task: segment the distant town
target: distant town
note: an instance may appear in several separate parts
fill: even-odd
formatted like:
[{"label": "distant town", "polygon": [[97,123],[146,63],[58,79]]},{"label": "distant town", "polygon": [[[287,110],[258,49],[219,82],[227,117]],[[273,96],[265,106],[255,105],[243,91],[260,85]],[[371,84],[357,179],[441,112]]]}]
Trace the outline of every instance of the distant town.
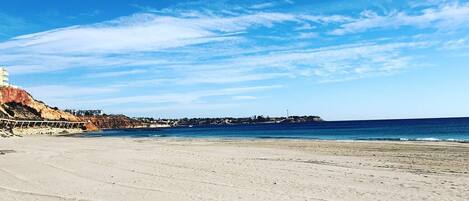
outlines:
[{"label": "distant town", "polygon": [[143,117],[134,117],[134,119],[138,120],[151,125],[153,124],[160,125],[167,125],[173,127],[179,127],[201,125],[228,125],[249,124],[272,123],[294,123],[315,122],[324,121],[318,116],[300,116],[278,117],[273,117],[258,115],[260,116],[246,117],[237,118],[231,117],[209,118],[192,118],[170,119],[158,119]]},{"label": "distant town", "polygon": [[294,123],[317,122],[324,121],[318,116],[297,116],[273,117],[258,115],[250,117],[242,117],[238,118],[232,117],[206,118],[191,118],[169,119],[163,119],[147,117],[128,117],[124,115],[105,114],[102,110],[80,110],[66,109],[65,111],[77,116],[90,119],[99,124],[106,124],[109,126],[101,126],[104,127],[114,128],[110,125],[124,125],[128,128],[153,128],[176,127],[185,127],[211,125],[232,125],[249,124],[282,123]]}]

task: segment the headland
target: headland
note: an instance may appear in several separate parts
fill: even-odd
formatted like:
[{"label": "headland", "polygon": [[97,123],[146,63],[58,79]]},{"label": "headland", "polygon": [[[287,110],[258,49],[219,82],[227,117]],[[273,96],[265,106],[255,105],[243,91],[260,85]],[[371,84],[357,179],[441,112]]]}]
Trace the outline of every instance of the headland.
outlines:
[{"label": "headland", "polygon": [[2,131],[1,137],[31,135],[60,135],[65,134],[78,133],[89,130],[95,130],[92,124],[83,120],[78,117],[54,107],[50,107],[43,102],[36,100],[26,91],[17,87],[9,86],[0,86],[0,128]]}]

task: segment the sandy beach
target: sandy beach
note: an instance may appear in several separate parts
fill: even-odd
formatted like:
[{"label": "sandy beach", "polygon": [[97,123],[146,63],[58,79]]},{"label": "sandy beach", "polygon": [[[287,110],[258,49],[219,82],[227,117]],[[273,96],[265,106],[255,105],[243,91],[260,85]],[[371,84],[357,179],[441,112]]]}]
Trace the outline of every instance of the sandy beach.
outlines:
[{"label": "sandy beach", "polygon": [[466,200],[469,196],[469,144],[433,142],[344,142],[322,141],[268,140],[213,140],[138,138],[83,138],[61,137],[38,137],[31,136],[0,139],[0,200],[201,200],[379,200]]}]

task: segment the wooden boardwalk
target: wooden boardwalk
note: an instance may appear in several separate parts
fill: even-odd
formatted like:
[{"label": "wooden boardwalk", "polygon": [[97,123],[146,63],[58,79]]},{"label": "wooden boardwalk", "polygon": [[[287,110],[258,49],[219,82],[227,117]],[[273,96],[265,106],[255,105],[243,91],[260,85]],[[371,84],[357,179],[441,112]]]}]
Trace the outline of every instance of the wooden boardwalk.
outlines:
[{"label": "wooden boardwalk", "polygon": [[36,128],[34,127],[41,128],[58,128],[69,129],[82,128],[85,126],[86,122],[81,122],[59,121],[52,121],[30,120],[20,120],[8,119],[0,118],[0,128]]}]

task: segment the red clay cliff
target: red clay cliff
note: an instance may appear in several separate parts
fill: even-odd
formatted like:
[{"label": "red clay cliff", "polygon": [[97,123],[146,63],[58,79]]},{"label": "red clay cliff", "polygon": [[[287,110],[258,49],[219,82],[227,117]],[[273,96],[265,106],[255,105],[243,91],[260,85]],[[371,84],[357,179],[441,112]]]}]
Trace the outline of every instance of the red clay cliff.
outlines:
[{"label": "red clay cliff", "polygon": [[10,87],[0,87],[0,116],[4,118],[19,119],[30,119],[53,120],[62,120],[76,122],[81,120],[77,117],[69,113],[62,111],[57,108],[53,108],[40,101],[35,100],[29,93],[22,89]]}]

